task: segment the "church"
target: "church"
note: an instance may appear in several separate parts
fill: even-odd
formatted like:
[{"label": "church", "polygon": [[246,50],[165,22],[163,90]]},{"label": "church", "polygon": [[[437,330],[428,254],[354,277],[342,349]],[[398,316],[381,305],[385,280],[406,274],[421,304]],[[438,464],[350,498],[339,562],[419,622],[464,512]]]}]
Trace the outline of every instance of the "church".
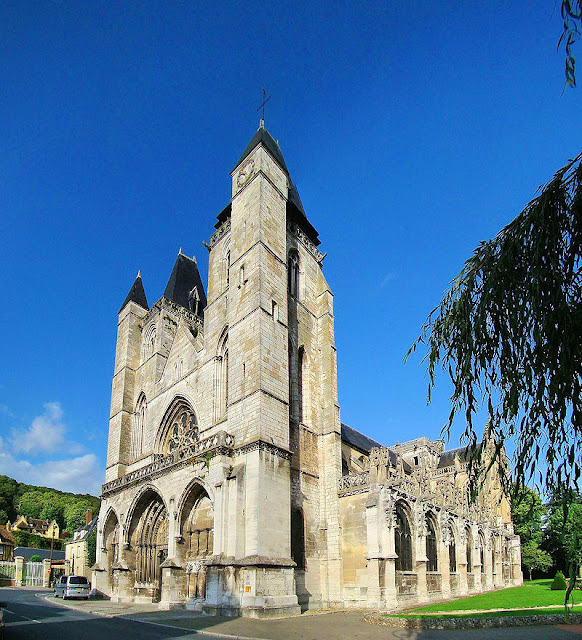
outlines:
[{"label": "church", "polygon": [[262,123],[233,169],[231,202],[219,213],[208,241],[208,285],[205,291],[195,258],[179,253],[162,296],[150,307],[139,273],[119,311],[105,478],[98,524],[96,562],[92,569],[93,589],[119,602],[158,602],[161,608],[179,607],[222,614],[256,617],[297,614],[308,609],[357,608],[392,610],[406,605],[521,584],[520,541],[513,531],[509,505],[493,467],[475,502],[468,499],[467,449],[445,451],[443,442],[422,438],[386,447],[341,422],[337,393],[337,354],[334,339],[333,294],[324,276],[319,235],[307,216],[278,144]]}]

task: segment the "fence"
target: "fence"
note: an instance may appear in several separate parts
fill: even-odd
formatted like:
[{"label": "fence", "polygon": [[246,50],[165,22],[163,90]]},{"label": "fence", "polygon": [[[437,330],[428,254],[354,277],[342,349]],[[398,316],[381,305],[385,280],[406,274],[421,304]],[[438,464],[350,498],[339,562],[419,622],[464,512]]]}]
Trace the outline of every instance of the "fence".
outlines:
[{"label": "fence", "polygon": [[15,576],[15,562],[4,561],[0,561],[0,586],[8,586],[14,584]]},{"label": "fence", "polygon": [[23,568],[23,584],[27,586],[42,587],[43,585],[43,566],[42,562],[25,562]]}]

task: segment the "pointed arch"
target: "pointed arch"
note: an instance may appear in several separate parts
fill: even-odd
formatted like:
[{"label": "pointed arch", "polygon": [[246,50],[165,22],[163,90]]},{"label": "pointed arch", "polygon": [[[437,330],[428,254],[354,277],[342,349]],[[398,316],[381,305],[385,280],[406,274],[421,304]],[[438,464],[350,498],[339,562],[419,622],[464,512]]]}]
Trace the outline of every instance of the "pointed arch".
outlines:
[{"label": "pointed arch", "polygon": [[396,504],[395,510],[396,524],[394,528],[395,542],[395,552],[397,556],[395,563],[395,567],[397,571],[412,571],[413,563],[412,533],[410,524],[411,520],[410,509],[408,505],[403,500],[399,500]]},{"label": "pointed arch", "polygon": [[142,391],[139,395],[136,405],[133,420],[131,440],[130,459],[134,460],[138,458],[143,454],[144,448],[144,437],[147,421],[147,400],[144,392]]},{"label": "pointed arch", "polygon": [[132,562],[135,573],[136,588],[147,589],[146,593],[151,594],[153,600],[159,600],[161,589],[161,565],[167,556],[169,531],[168,514],[165,502],[155,487],[148,485],[137,495],[132,506],[131,514],[128,518],[128,538],[132,552]]},{"label": "pointed arch", "polygon": [[288,294],[299,300],[300,284],[300,263],[299,254],[296,249],[291,249],[288,254],[287,267],[288,265]]},{"label": "pointed arch", "polygon": [[428,512],[425,517],[427,535],[426,536],[426,556],[428,560],[427,567],[427,571],[432,572],[438,572],[438,560],[437,539],[436,520],[434,516],[431,512]]},{"label": "pointed arch", "polygon": [[228,326],[223,329],[217,345],[217,350],[215,360],[215,392],[214,396],[215,402],[215,423],[225,418],[227,414],[228,400],[229,375]]},{"label": "pointed arch", "polygon": [[199,427],[196,413],[190,402],[184,396],[180,395],[174,398],[168,407],[162,420],[156,436],[155,449],[156,453],[165,455],[179,449],[194,443],[199,439]]}]

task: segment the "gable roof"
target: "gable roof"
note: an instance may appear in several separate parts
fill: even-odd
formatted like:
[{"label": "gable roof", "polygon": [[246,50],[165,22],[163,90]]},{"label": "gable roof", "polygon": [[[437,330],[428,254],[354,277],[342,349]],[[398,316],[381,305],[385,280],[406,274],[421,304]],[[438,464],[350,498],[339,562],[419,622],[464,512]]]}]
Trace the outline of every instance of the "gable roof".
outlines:
[{"label": "gable roof", "polygon": [[148,304],[142,281],[140,271],[138,274],[126,298],[121,307],[119,312],[121,312],[129,302],[133,302],[137,304],[144,309],[149,310]]},{"label": "gable roof", "polygon": [[[455,458],[458,454],[461,463],[467,462],[469,460],[471,451],[471,444],[448,451],[444,451],[439,457],[439,460],[437,468],[441,468],[451,466],[454,464]],[[481,449],[482,443],[476,445],[477,450]]]},{"label": "gable roof", "polygon": [[12,533],[2,526],[0,526],[0,540],[5,543],[11,544],[11,545],[15,546],[16,543]]},{"label": "gable roof", "polygon": [[163,297],[191,311],[189,296],[196,286],[198,293],[198,316],[202,317],[207,301],[204,289],[197,265],[196,260],[185,255],[180,251],[177,257],[171,274],[164,292]]}]

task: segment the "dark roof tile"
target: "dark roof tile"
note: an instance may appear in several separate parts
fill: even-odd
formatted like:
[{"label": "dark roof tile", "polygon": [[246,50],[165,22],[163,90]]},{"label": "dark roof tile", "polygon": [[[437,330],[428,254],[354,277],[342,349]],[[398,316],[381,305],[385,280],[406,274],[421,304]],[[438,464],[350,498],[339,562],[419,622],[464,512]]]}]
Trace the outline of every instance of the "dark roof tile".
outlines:
[{"label": "dark roof tile", "polygon": [[119,312],[121,312],[129,302],[133,302],[137,304],[144,309],[149,310],[149,308],[140,273],[139,272],[123,304],[122,305]]}]

